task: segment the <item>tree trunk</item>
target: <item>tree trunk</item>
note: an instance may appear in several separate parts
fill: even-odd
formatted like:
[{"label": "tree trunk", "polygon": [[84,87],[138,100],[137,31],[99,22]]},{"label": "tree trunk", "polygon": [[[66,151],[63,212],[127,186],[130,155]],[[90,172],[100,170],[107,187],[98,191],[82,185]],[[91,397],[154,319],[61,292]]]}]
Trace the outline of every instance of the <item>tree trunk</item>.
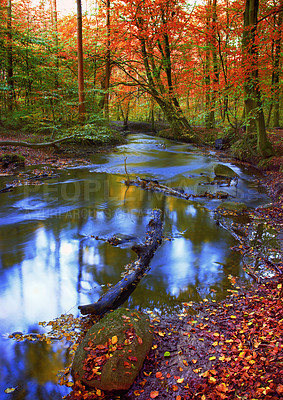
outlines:
[{"label": "tree trunk", "polygon": [[274,90],[274,103],[273,126],[275,127],[280,127],[280,93],[281,87],[280,82],[281,62],[280,64],[281,58],[281,37],[282,31],[283,9],[283,0],[280,0],[280,9],[277,22],[277,37],[275,43],[275,47],[274,70],[274,80],[273,84]]},{"label": "tree trunk", "polygon": [[58,78],[59,66],[58,47],[58,27],[57,8],[57,0],[52,0],[51,5],[51,11],[52,15],[51,15],[53,34],[54,38],[55,52],[55,66],[54,81],[54,85],[56,91],[59,87],[59,82]]},{"label": "tree trunk", "polygon": [[213,0],[212,9],[212,52],[213,74],[213,78],[212,99],[212,111],[211,109],[212,114],[211,118],[212,124],[214,129],[215,127],[215,111],[218,92],[216,89],[219,83],[219,70],[217,54],[217,32],[216,28],[217,20],[217,0]]},{"label": "tree trunk", "polygon": [[13,62],[12,41],[12,0],[8,0],[7,11],[7,40],[8,44],[7,45],[7,73],[8,95],[8,110],[12,112],[13,110],[14,89],[13,70]]},{"label": "tree trunk", "polygon": [[78,107],[79,113],[79,117],[81,121],[84,121],[85,115],[85,106],[84,83],[84,74],[83,57],[83,53],[82,30],[82,13],[81,0],[77,0],[77,43],[78,65],[78,87],[79,103]]},{"label": "tree trunk", "polygon": [[273,155],[273,151],[271,143],[268,141],[266,132],[264,115],[259,84],[258,58],[257,31],[257,19],[259,3],[259,0],[246,0],[244,16],[244,28],[242,42],[243,65],[245,73],[244,91],[245,93],[245,107],[246,129],[247,135],[255,131],[257,132],[257,151],[262,157],[266,158]]},{"label": "tree trunk", "polygon": [[107,0],[106,5],[106,22],[107,34],[106,51],[106,55],[105,76],[105,84],[104,91],[105,89],[104,100],[104,115],[108,122],[109,120],[109,91],[110,85],[111,63],[111,35],[110,14],[110,0]]},{"label": "tree trunk", "polygon": [[133,246],[132,248],[138,255],[138,259],[127,266],[127,271],[129,271],[116,285],[111,288],[95,303],[78,307],[83,315],[89,314],[102,315],[109,311],[117,308],[124,303],[135,289],[137,285],[144,275],[149,266],[150,261],[153,257],[156,250],[160,245],[162,241],[162,231],[161,210],[153,210],[153,217],[149,222],[147,227],[145,244],[141,246]]},{"label": "tree trunk", "polygon": [[206,13],[207,13],[206,20],[206,42],[205,61],[204,72],[205,94],[205,128],[210,129],[214,127],[214,112],[212,109],[211,86],[211,44],[212,46],[210,35],[211,15],[210,17],[211,11],[211,0],[207,0]]}]

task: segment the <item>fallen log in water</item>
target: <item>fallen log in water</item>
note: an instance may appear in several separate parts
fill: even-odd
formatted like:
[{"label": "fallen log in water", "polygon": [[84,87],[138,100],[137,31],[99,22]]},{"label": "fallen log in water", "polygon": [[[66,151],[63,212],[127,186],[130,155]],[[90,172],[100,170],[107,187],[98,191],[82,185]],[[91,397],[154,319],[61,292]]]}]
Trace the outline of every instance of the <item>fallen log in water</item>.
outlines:
[{"label": "fallen log in water", "polygon": [[153,210],[153,215],[147,226],[146,233],[146,239],[144,245],[136,245],[132,246],[132,250],[136,252],[138,256],[137,260],[129,264],[125,267],[126,271],[123,278],[114,286],[107,291],[96,303],[80,306],[78,307],[83,315],[89,314],[102,315],[109,311],[117,308],[125,302],[134,290],[141,279],[144,275],[149,266],[150,261],[154,255],[156,250],[162,241],[162,231],[161,210]]},{"label": "fallen log in water", "polygon": [[126,186],[136,186],[149,191],[161,193],[172,196],[180,198],[187,200],[195,198],[221,199],[228,197],[228,193],[220,191],[214,193],[206,192],[198,194],[189,194],[185,192],[182,188],[172,188],[161,184],[156,180],[141,178],[137,177],[137,180],[130,180],[128,179],[124,182]]}]

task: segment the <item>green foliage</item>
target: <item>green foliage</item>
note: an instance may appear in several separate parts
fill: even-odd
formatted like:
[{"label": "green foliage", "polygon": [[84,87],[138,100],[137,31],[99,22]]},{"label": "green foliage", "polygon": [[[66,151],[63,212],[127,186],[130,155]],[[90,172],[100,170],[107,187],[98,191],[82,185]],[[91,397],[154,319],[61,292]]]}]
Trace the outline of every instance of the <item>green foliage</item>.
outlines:
[{"label": "green foliage", "polygon": [[111,129],[106,126],[94,124],[90,124],[82,125],[75,125],[70,128],[65,130],[63,136],[71,136],[75,135],[75,141],[82,144],[82,143],[89,144],[94,144],[98,146],[103,145],[107,145],[121,143],[124,141],[123,136],[118,132]]}]

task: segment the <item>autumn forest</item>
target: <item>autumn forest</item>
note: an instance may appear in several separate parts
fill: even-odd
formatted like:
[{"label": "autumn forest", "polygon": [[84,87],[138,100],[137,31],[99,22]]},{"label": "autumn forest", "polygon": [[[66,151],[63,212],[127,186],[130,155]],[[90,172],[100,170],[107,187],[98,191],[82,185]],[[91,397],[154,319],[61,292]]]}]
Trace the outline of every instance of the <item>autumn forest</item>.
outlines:
[{"label": "autumn forest", "polygon": [[56,0],[42,1],[36,8],[31,1],[1,0],[0,66],[1,70],[1,124],[27,126],[56,135],[61,129],[83,123],[106,126],[109,120],[123,120],[126,126],[128,120],[167,120],[174,135],[190,135],[193,142],[199,141],[192,126],[204,126],[209,129],[218,127],[257,133],[257,152],[264,157],[269,157],[273,151],[266,134],[266,127],[278,127],[280,123],[282,88],[282,0],[206,0],[198,3],[170,0],[142,0],[132,1],[112,0],[98,1],[89,12],[82,13],[80,1],[77,2],[77,14],[63,15],[57,12]]},{"label": "autumn forest", "polygon": [[0,0],[0,377],[0,391],[18,399],[73,400],[117,399],[232,400],[278,400],[282,398],[283,264],[283,129],[282,38],[283,0],[70,0],[75,8],[62,12],[59,0]]}]

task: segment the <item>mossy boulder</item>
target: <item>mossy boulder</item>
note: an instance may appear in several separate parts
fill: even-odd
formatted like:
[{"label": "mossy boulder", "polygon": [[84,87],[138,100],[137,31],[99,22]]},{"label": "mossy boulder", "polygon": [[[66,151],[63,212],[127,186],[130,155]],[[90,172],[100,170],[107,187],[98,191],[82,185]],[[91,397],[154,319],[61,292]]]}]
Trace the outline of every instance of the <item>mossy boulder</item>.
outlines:
[{"label": "mossy boulder", "polygon": [[240,176],[232,169],[228,166],[223,164],[216,164],[214,167],[214,172],[216,177],[223,178],[228,178],[226,179],[238,177]]},{"label": "mossy boulder", "polygon": [[24,168],[25,164],[25,159],[22,155],[18,154],[5,154],[0,157],[0,161],[2,165],[3,168],[7,168],[10,166],[12,166],[14,168]]},{"label": "mossy boulder", "polygon": [[238,202],[232,202],[227,201],[220,204],[217,208],[218,209],[223,209],[231,211],[242,212],[247,210],[247,208],[246,204]]},{"label": "mossy boulder", "polygon": [[101,320],[91,327],[77,349],[72,366],[72,374],[74,381],[80,381],[85,385],[91,388],[96,388],[108,392],[114,392],[127,391],[131,386],[135,380],[143,364],[144,360],[152,345],[153,333],[148,316],[135,310],[120,308],[104,316]]}]

